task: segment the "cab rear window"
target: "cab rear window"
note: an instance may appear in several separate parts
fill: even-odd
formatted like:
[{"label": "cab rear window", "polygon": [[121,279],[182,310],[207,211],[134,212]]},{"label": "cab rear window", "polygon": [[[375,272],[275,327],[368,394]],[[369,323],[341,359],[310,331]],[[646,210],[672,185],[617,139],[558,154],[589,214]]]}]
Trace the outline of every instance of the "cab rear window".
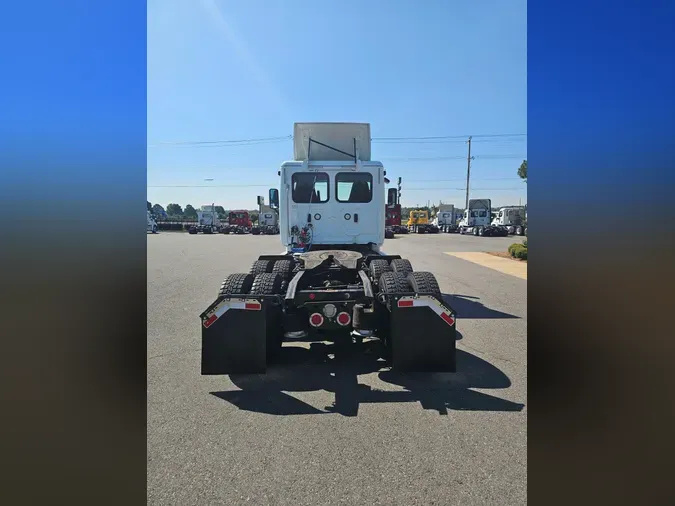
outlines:
[{"label": "cab rear window", "polygon": [[335,178],[336,190],[336,200],[343,203],[367,203],[372,201],[372,189],[373,179],[372,174],[368,173],[354,172],[344,172],[336,174]]},{"label": "cab rear window", "polygon": [[327,173],[315,172],[308,172],[304,173],[294,173],[292,176],[292,200],[296,203],[326,203],[329,199],[329,177]]}]

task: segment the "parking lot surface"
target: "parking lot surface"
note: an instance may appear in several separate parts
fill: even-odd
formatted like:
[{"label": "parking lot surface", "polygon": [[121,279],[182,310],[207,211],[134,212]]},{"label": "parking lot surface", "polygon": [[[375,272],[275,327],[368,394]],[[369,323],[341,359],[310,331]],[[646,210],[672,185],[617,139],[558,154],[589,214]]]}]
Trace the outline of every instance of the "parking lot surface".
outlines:
[{"label": "parking lot surface", "polygon": [[502,251],[522,238],[486,238],[451,234],[398,236],[385,242],[383,250],[410,259],[415,270],[435,273],[447,302],[458,312],[458,372],[454,374],[404,375],[390,371],[367,350],[378,343],[365,343],[366,352],[328,343],[286,342],[280,364],[272,367],[266,375],[200,376],[200,313],[214,300],[221,282],[230,273],[247,272],[258,255],[282,252],[278,236],[191,235],[168,232],[148,236],[148,430],[148,504],[276,504],[305,505],[522,504],[526,503],[527,303],[526,281],[450,255],[445,252]]}]

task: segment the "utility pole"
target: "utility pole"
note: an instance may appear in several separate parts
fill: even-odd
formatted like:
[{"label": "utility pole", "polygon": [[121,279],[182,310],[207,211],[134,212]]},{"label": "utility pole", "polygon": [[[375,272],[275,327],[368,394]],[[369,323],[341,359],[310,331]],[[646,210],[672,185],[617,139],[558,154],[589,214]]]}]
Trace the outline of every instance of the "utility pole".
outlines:
[{"label": "utility pole", "polygon": [[468,139],[468,145],[467,168],[466,192],[465,210],[469,208],[469,199],[470,177],[470,167],[472,158],[471,155],[471,142],[472,138],[471,135]]}]

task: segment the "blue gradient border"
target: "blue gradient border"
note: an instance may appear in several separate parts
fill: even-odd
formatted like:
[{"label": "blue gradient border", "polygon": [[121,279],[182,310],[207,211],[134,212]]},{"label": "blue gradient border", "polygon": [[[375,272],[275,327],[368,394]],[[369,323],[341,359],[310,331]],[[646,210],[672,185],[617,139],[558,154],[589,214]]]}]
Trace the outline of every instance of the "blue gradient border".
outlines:
[{"label": "blue gradient border", "polygon": [[590,504],[625,504],[645,501],[664,502],[669,493],[668,464],[656,454],[645,455],[645,449],[662,445],[658,439],[673,423],[673,417],[644,417],[647,402],[663,403],[654,387],[671,381],[667,359],[673,351],[671,327],[664,316],[672,311],[664,302],[673,298],[668,279],[675,279],[671,202],[675,185],[675,102],[674,37],[675,3],[663,1],[572,1],[560,2],[528,2],[528,169],[532,169],[532,178],[528,179],[528,244],[534,252],[529,255],[528,388],[529,405],[528,438],[528,498],[534,504],[571,504],[579,501]]},{"label": "blue gradient border", "polygon": [[6,448],[4,503],[20,503],[146,504],[146,238],[143,232],[146,206],[146,2],[127,0],[104,2],[74,0],[8,3],[0,16],[1,71],[0,88],[0,206],[3,218],[0,258],[3,269],[1,307],[11,316],[3,333],[3,356],[10,357],[4,383],[18,389],[2,407],[12,440]]}]

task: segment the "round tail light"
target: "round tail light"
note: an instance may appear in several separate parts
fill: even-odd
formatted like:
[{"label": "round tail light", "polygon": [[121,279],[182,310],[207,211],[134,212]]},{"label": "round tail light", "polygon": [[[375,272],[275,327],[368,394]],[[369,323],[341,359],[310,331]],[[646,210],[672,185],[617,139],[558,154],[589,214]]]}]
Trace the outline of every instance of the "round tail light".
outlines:
[{"label": "round tail light", "polygon": [[351,321],[351,318],[348,312],[342,312],[337,315],[337,321],[339,325],[344,326],[348,325]]},{"label": "round tail light", "polygon": [[322,325],[324,321],[324,317],[319,313],[313,313],[310,317],[309,322],[310,320],[310,324],[314,327],[318,327]]}]

